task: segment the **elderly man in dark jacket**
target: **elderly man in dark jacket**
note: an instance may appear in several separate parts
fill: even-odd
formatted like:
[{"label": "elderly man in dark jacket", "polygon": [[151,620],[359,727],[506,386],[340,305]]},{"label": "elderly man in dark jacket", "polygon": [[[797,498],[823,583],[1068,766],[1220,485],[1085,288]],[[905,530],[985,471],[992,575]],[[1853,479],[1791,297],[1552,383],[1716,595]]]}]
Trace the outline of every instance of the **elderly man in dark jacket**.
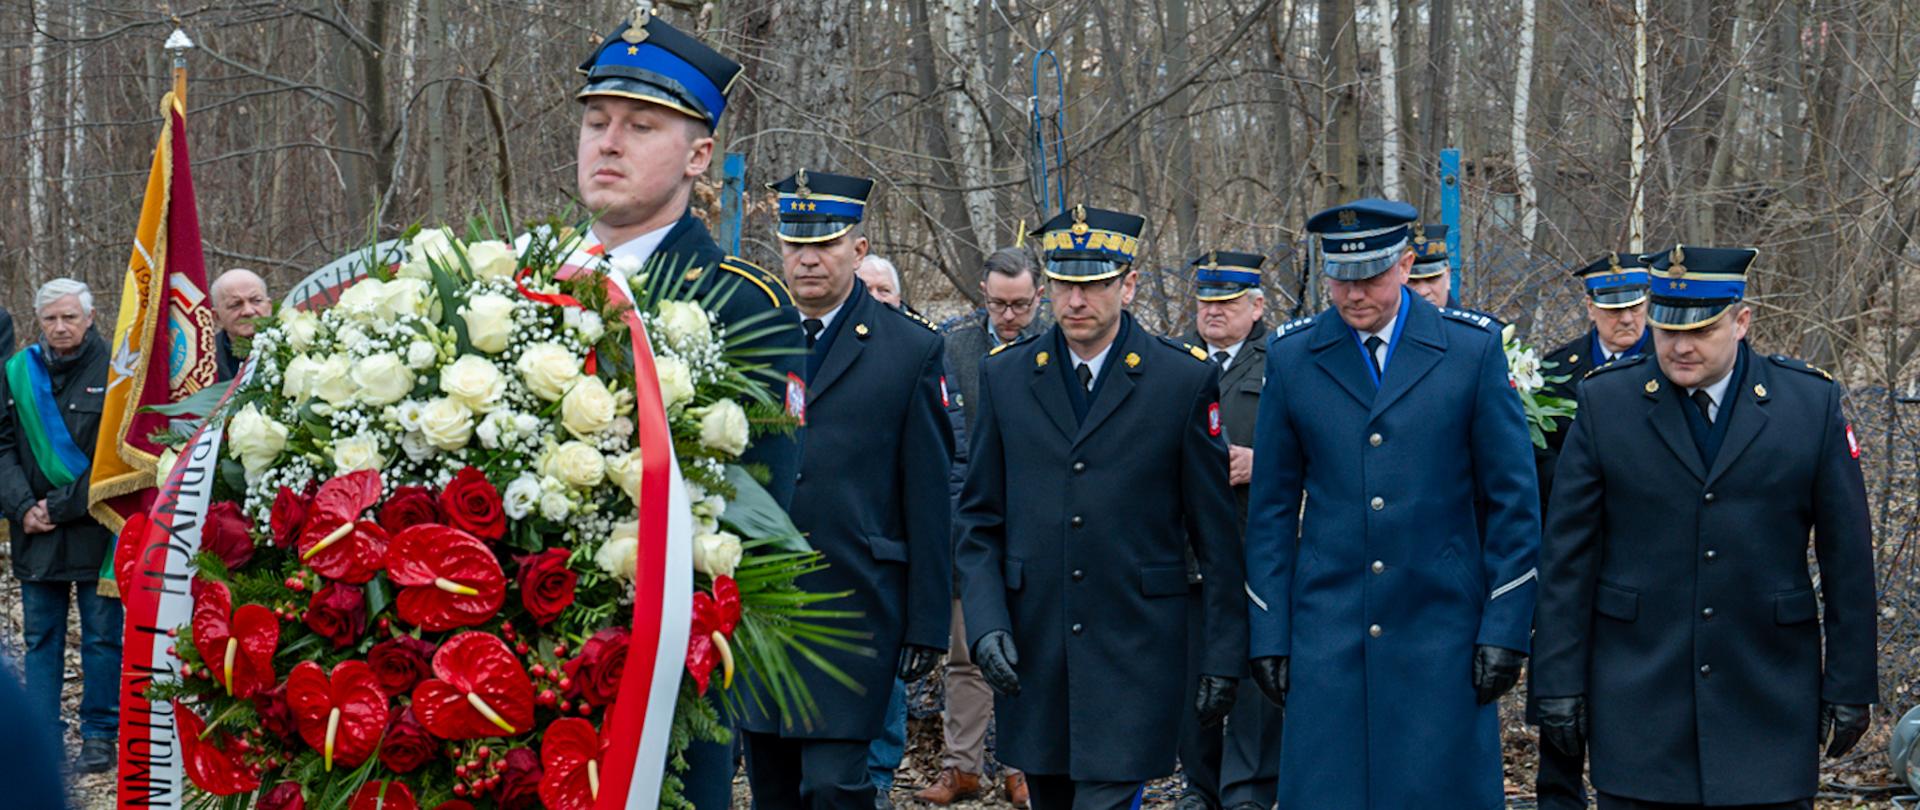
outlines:
[{"label": "elderly man in dark jacket", "polygon": [[0,417],[0,508],[11,522],[13,575],[21,581],[24,619],[26,687],[31,700],[50,717],[59,716],[69,601],[77,599],[82,625],[83,697],[80,710],[83,748],[75,767],[83,773],[105,772],[115,764],[122,613],[119,602],[95,592],[99,573],[112,547],[113,535],[88,514],[90,454],[96,440],[109,363],[108,345],[93,329],[93,300],[85,284],[69,279],[56,279],[39,288],[34,305],[43,338],[9,358],[0,385],[5,411]]}]

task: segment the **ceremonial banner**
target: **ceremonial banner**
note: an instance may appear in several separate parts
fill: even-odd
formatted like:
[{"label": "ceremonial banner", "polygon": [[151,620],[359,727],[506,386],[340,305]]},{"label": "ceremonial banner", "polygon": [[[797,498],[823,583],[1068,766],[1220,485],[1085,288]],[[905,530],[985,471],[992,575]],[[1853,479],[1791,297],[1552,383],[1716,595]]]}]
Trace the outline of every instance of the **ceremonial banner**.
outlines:
[{"label": "ceremonial banner", "polygon": [[185,132],[184,105],[176,93],[168,93],[161,104],[167,121],[156,146],[115,323],[108,383],[93,459],[89,500],[91,515],[116,533],[131,515],[144,511],[153,501],[156,466],[163,449],[149,438],[167,427],[169,416],[140,412],[143,407],[179,401],[213,383],[217,377],[214,316],[209,297]]}]

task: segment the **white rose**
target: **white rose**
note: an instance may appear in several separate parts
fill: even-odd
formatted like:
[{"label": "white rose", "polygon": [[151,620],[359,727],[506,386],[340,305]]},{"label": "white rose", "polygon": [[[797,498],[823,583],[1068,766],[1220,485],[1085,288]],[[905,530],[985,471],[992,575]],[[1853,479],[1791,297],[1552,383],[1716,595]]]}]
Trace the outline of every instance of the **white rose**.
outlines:
[{"label": "white rose", "polygon": [[571,514],[573,506],[571,501],[564,493],[556,492],[547,492],[540,497],[539,506],[541,515],[548,520],[556,523],[563,521]]},{"label": "white rose", "polygon": [[241,461],[249,477],[255,477],[271,466],[285,447],[289,433],[288,428],[261,413],[251,402],[238,412],[229,423],[227,440],[231,456]]},{"label": "white rose", "polygon": [[498,449],[502,444],[502,439],[512,437],[512,416],[506,411],[496,410],[486,415],[475,428],[475,434],[485,449]]},{"label": "white rose", "polygon": [[425,461],[436,455],[437,451],[427,440],[422,432],[412,431],[403,434],[400,441],[401,448],[408,458],[416,463]]},{"label": "white rose", "polygon": [[[362,320],[374,318],[378,315],[380,303],[386,298],[385,283],[374,277],[363,277],[342,292],[334,306],[337,310]],[[341,338],[345,341],[344,333]]]},{"label": "white rose", "polygon": [[512,327],[513,302],[505,296],[492,293],[486,293],[474,296],[459,312],[467,326],[469,340],[475,348],[490,354],[498,354],[507,348]]},{"label": "white rose", "polygon": [[494,410],[499,406],[506,390],[506,379],[493,363],[478,355],[464,355],[441,372],[440,387],[441,391],[461,402],[474,411],[482,413]]},{"label": "white rose", "polygon": [[430,287],[426,280],[415,278],[397,278],[384,286],[382,299],[378,302],[378,312],[381,318],[392,321],[406,315],[427,317],[430,306]]},{"label": "white rose", "polygon": [[380,469],[386,463],[380,455],[378,441],[374,437],[361,434],[335,441],[332,448],[331,458],[337,470],[343,472]]},{"label": "white rose", "polygon": [[598,342],[605,332],[604,321],[599,314],[582,308],[567,308],[563,315],[563,323],[577,332],[585,343],[590,345]]},{"label": "white rose", "polygon": [[438,360],[438,351],[432,344],[422,340],[415,340],[409,344],[406,357],[407,363],[410,368],[417,370],[423,370],[433,365]]},{"label": "white rose", "polygon": [[358,388],[351,376],[352,364],[345,355],[334,355],[320,363],[313,373],[309,392],[336,407],[351,403]]},{"label": "white rose", "polygon": [[289,346],[296,352],[304,352],[310,349],[320,330],[320,322],[317,315],[291,307],[283,308],[279,317]]},{"label": "white rose", "polygon": [[614,522],[610,535],[595,555],[595,562],[608,573],[623,580],[630,580],[635,577],[637,568],[637,546],[638,520]]},{"label": "white rose", "polygon": [[470,440],[474,423],[471,411],[462,402],[446,397],[440,397],[431,401],[422,409],[420,417],[421,431],[430,444],[441,450],[452,451],[462,449]]},{"label": "white rose", "polygon": [[748,418],[744,410],[738,403],[731,400],[721,400],[691,413],[701,420],[701,441],[704,446],[734,456],[740,455],[747,447],[749,436]]},{"label": "white rose", "polygon": [[539,430],[543,423],[541,419],[533,414],[517,413],[513,415],[513,428],[515,433],[519,435],[532,435]]},{"label": "white rose", "polygon": [[584,437],[601,432],[610,426],[616,418],[616,399],[598,377],[586,376],[573,385],[562,399],[561,414],[563,426],[576,437]]},{"label": "white rose", "polygon": [[671,411],[691,400],[694,394],[694,386],[688,366],[680,360],[670,357],[663,356],[656,358],[655,366],[664,408]]},{"label": "white rose", "polygon": [[522,475],[509,484],[502,495],[503,510],[510,519],[523,520],[537,508],[542,493],[538,480],[530,476]]},{"label": "white rose", "polygon": [[396,278],[414,278],[431,281],[432,275],[431,267],[427,262],[410,260],[403,263],[395,272]]},{"label": "white rose", "polygon": [[553,343],[542,342],[529,345],[521,356],[516,367],[527,388],[542,399],[551,402],[558,401],[581,375],[581,362],[565,348]]},{"label": "white rose", "polygon": [[568,441],[548,453],[542,471],[575,488],[586,488],[598,485],[605,479],[605,460],[599,451],[584,442]]},{"label": "white rose", "polygon": [[178,460],[178,454],[175,448],[166,447],[157,460],[155,472],[155,486],[164,488],[168,478]]},{"label": "white rose", "polygon": [[438,261],[446,266],[455,266],[454,244],[453,232],[445,227],[436,229],[423,229],[411,241],[408,248],[410,259],[416,262]]},{"label": "white rose", "polygon": [[389,352],[382,352],[370,356],[352,365],[350,376],[358,391],[359,401],[378,407],[392,404],[405,398],[413,389],[415,382],[414,374],[398,356]]},{"label": "white rose", "polygon": [[684,351],[704,346],[711,340],[711,321],[699,304],[689,301],[666,301],[661,304],[656,319],[668,341]]},{"label": "white rose", "polygon": [[283,372],[282,396],[297,403],[305,401],[312,395],[315,375],[322,366],[307,355],[301,353],[289,361]]},{"label": "white rose", "polygon": [[639,497],[639,486],[642,476],[642,463],[640,451],[636,449],[625,454],[606,458],[606,476],[617,485],[637,504]]},{"label": "white rose", "polygon": [[476,279],[507,279],[512,277],[516,270],[517,259],[512,247],[503,241],[489,240],[469,244],[466,249],[468,262]]},{"label": "white rose", "polygon": [[409,400],[399,404],[391,409],[391,418],[405,432],[418,432],[421,426],[420,421],[422,406],[418,401]]},{"label": "white rose", "polygon": [[694,538],[693,556],[695,569],[710,576],[732,576],[741,560],[743,552],[740,538],[728,531],[698,535]]}]

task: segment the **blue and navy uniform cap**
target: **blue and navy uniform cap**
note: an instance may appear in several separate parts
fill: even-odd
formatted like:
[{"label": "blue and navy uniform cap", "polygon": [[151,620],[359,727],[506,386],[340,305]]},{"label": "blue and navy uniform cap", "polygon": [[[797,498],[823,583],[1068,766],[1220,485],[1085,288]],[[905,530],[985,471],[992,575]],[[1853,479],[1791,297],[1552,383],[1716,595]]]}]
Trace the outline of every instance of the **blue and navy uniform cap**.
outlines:
[{"label": "blue and navy uniform cap", "polygon": [[1392,267],[1408,247],[1411,237],[1411,226],[1418,218],[1418,211],[1408,203],[1368,198],[1323,210],[1308,220],[1306,229],[1320,238],[1323,257],[1323,272],[1330,278],[1346,281],[1358,281],[1374,277]]},{"label": "blue and navy uniform cap", "polygon": [[1196,297],[1203,302],[1217,302],[1233,300],[1259,288],[1262,280],[1261,269],[1265,258],[1262,254],[1224,251],[1211,251],[1191,260]]},{"label": "blue and navy uniform cap", "polygon": [[1713,248],[1678,245],[1664,253],[1640,257],[1650,270],[1650,307],[1647,320],[1655,327],[1675,331],[1699,329],[1715,323],[1727,312],[1730,306],[1744,298],[1748,269],[1758,252],[1749,248]]},{"label": "blue and navy uniform cap", "polygon": [[844,235],[861,222],[874,181],[870,179],[800,169],[796,174],[767,186],[778,194],[778,236],[783,241],[796,244],[809,244],[831,241]]},{"label": "blue and navy uniform cap", "polygon": [[1073,283],[1100,281],[1118,276],[1128,270],[1135,260],[1145,220],[1135,215],[1076,205],[1041,225],[1030,234],[1042,237],[1045,272],[1050,279]]},{"label": "blue and navy uniform cap", "polygon": [[1420,279],[1436,277],[1451,269],[1446,238],[1449,226],[1443,224],[1429,224],[1414,232],[1411,247],[1416,258],[1409,272],[1409,279]]},{"label": "blue and navy uniform cap", "polygon": [[595,96],[610,96],[634,99],[664,106],[716,127],[725,108],[727,93],[741,72],[741,66],[654,15],[651,3],[641,2],[630,17],[604,39],[594,52],[577,70],[586,77],[586,84],[575,96],[582,101]]},{"label": "blue and navy uniform cap", "polygon": [[1583,267],[1574,270],[1573,274],[1582,281],[1586,294],[1595,306],[1605,309],[1622,309],[1636,306],[1648,299],[1650,281],[1648,270],[1638,254],[1609,252]]}]

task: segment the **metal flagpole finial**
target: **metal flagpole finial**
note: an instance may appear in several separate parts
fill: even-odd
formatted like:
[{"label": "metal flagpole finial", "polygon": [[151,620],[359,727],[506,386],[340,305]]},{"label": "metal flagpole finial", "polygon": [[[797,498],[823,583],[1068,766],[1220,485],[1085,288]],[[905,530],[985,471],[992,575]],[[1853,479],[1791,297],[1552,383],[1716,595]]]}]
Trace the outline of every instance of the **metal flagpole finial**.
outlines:
[{"label": "metal flagpole finial", "polygon": [[170,51],[183,51],[197,46],[190,38],[183,29],[176,28],[167,39],[163,47]]}]

